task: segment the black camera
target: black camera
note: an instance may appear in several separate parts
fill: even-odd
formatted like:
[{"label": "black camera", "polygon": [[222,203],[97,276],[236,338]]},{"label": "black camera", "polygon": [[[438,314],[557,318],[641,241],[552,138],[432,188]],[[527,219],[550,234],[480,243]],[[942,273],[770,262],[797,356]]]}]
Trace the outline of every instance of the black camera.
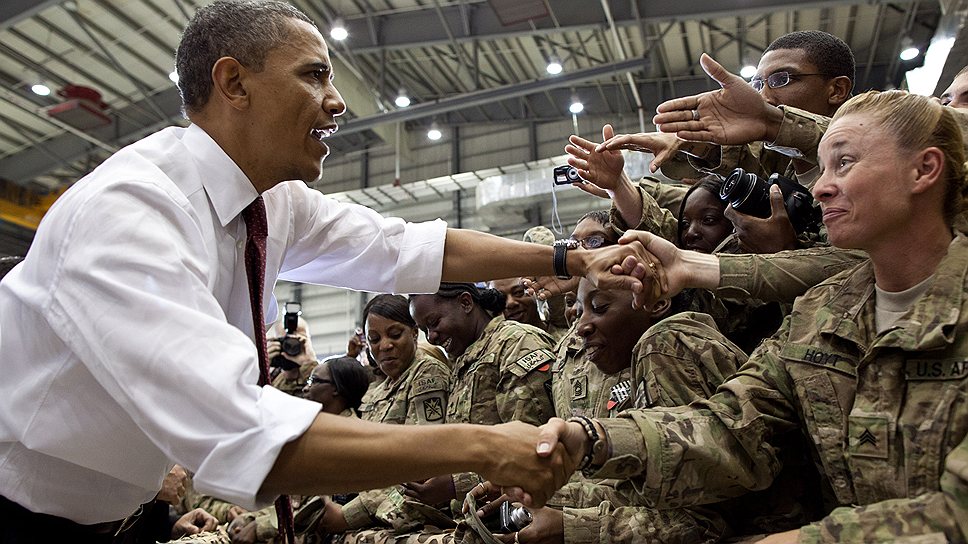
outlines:
[{"label": "black camera", "polygon": [[523,507],[512,507],[510,500],[501,504],[497,511],[482,519],[485,527],[493,533],[500,534],[507,534],[516,532],[525,528],[533,521],[533,517],[530,511]]},{"label": "black camera", "polygon": [[821,220],[821,210],[813,205],[814,199],[808,190],[795,181],[775,173],[765,180],[738,167],[725,180],[720,191],[720,198],[731,205],[736,211],[761,218],[769,218],[772,212],[769,193],[770,185],[779,185],[783,197],[785,209],[796,232],[818,231]]},{"label": "black camera", "polygon": [[577,168],[567,165],[554,167],[553,173],[554,185],[569,185],[573,183],[586,181],[579,175]]},{"label": "black camera", "polygon": [[[301,314],[301,304],[297,302],[286,302],[285,307],[286,311],[283,318],[283,323],[286,333],[284,337],[274,339],[280,342],[281,352],[291,357],[295,357],[301,354],[304,349],[305,339],[296,336],[296,332],[298,328],[299,315]],[[270,362],[270,366],[275,367],[280,367],[287,371],[297,367],[299,365],[281,354],[274,357]]]}]

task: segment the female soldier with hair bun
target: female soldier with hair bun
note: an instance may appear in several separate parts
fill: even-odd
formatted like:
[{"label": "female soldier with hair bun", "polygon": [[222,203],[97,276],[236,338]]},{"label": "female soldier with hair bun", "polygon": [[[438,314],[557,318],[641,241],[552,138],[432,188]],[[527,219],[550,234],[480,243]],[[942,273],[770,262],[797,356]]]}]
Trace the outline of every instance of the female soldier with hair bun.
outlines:
[{"label": "female soldier with hair bun", "polygon": [[[502,293],[494,289],[482,289],[471,283],[443,283],[436,294],[410,296],[410,311],[417,325],[425,332],[430,343],[442,347],[453,363],[445,423],[495,424],[517,420],[540,425],[554,415],[550,391],[550,368],[554,360],[553,339],[545,332],[535,327],[504,319],[502,315],[506,299]],[[463,496],[482,480],[475,474],[458,474],[429,480],[423,484],[411,484],[408,494],[429,504],[436,504]]]}]

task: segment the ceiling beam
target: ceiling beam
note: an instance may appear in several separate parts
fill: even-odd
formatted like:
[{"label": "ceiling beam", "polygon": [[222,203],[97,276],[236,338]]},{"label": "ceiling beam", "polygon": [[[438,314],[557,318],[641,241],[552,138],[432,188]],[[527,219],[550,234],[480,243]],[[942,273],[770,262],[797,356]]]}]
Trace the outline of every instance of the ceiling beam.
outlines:
[{"label": "ceiling beam", "polygon": [[646,69],[650,61],[647,59],[636,58],[571,72],[565,75],[547,78],[480,91],[473,92],[439,100],[434,102],[423,103],[385,113],[354,119],[341,126],[339,131],[341,135],[370,130],[379,125],[396,122],[403,122],[437,115],[460,109],[474,107],[563,87],[583,81],[590,80],[613,73],[627,71],[635,72]]},{"label": "ceiling beam", "polygon": [[0,4],[0,31],[4,30],[47,9],[47,8],[61,4],[64,0],[47,0],[43,1],[31,0],[3,0]]},{"label": "ceiling beam", "polygon": [[[343,19],[350,36],[345,46],[356,54],[371,53],[386,49],[425,47],[429,45],[463,43],[478,40],[493,40],[523,36],[531,37],[595,28],[604,29],[608,23],[599,10],[594,10],[601,20],[590,20],[588,0],[556,0],[554,5],[559,27],[547,18],[506,26],[502,25],[493,10],[485,4],[471,4],[471,9],[464,5],[436,6],[378,15],[369,14]],[[649,23],[756,15],[787,10],[818,8],[859,4],[887,4],[887,0],[723,0],[715,2],[704,0],[678,0],[674,2],[661,2],[636,0],[638,6],[631,6],[632,2],[617,2],[611,5],[611,13],[616,27],[626,27]],[[463,31],[468,10],[472,21],[473,33],[469,35]],[[909,4],[914,0],[897,0],[889,2],[896,5]],[[377,36],[368,30],[373,23],[381,30]]]}]

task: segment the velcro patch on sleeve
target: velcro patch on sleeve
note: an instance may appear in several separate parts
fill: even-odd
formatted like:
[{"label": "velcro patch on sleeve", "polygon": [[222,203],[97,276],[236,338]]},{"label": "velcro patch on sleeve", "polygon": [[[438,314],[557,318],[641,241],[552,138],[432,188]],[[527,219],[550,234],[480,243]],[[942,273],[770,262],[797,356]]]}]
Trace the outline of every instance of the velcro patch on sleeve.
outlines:
[{"label": "velcro patch on sleeve", "polygon": [[547,365],[549,365],[541,371],[547,371],[550,367],[550,363],[556,359],[554,355],[549,349],[538,349],[540,350],[533,351],[525,355],[516,361],[515,364],[524,370],[528,372],[534,369]]}]

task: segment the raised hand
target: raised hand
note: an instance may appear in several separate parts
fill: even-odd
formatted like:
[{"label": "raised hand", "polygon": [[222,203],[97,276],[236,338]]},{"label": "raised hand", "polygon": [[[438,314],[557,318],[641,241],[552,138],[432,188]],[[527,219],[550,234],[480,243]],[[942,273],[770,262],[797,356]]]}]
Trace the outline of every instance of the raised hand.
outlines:
[{"label": "raised hand", "polygon": [[650,171],[654,173],[668,160],[676,155],[685,142],[672,134],[668,134],[660,132],[652,132],[650,133],[620,134],[607,139],[596,147],[595,152],[617,151],[621,149],[651,153],[655,156],[650,165]]},{"label": "raised hand", "polygon": [[[599,144],[572,134],[569,139],[570,144],[565,146],[565,151],[569,154],[568,163],[577,169],[582,178],[607,191],[614,193],[622,181],[625,162],[620,150],[612,151],[608,150],[596,151]],[[608,140],[614,136],[614,131],[611,125],[607,124],[602,128],[603,140]],[[580,183],[575,185],[580,187]]]},{"label": "raised hand", "polygon": [[724,67],[704,53],[699,61],[707,74],[721,85],[722,89],[667,101],[659,105],[653,121],[661,132],[676,134],[680,139],[712,142],[722,145],[740,145],[756,141],[775,141],[782,119],[782,111],[770,104],[742,78],[727,71]]}]

